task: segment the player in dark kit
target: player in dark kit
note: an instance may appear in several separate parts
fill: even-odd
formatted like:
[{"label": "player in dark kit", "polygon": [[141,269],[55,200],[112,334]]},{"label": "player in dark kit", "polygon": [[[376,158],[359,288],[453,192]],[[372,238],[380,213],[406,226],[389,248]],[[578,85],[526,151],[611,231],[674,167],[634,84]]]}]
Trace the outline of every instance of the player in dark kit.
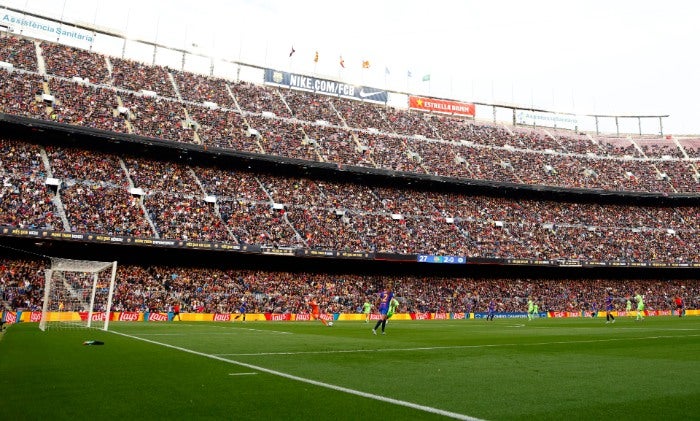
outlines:
[{"label": "player in dark kit", "polygon": [[242,301],[242,302],[239,309],[239,314],[234,317],[234,320],[236,320],[242,317],[242,321],[245,322],[246,320],[247,307],[247,303],[244,301]]},{"label": "player in dark kit", "polygon": [[597,302],[593,301],[591,304],[591,316],[592,318],[596,318],[598,315],[598,306]]},{"label": "player in dark kit", "polygon": [[613,323],[615,322],[615,318],[612,313],[613,309],[613,299],[612,292],[609,292],[605,300],[606,316],[606,323]]},{"label": "player in dark kit", "polygon": [[375,336],[377,333],[376,332],[381,324],[382,330],[382,334],[385,334],[386,323],[387,319],[387,314],[389,310],[389,304],[392,299],[394,295],[390,285],[388,285],[385,291],[380,291],[376,307],[378,308],[380,315],[380,319],[372,330],[372,332]]},{"label": "player in dark kit", "polygon": [[495,315],[496,305],[494,301],[492,300],[491,300],[488,305],[488,311],[486,319],[488,321],[493,321]]}]

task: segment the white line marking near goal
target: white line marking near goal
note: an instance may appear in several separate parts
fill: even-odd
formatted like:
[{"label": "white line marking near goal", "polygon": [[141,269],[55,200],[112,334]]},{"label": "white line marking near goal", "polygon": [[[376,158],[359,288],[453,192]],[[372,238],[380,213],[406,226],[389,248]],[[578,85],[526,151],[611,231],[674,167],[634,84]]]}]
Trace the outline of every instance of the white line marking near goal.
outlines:
[{"label": "white line marking near goal", "polygon": [[252,375],[256,375],[259,373],[253,372],[245,372],[241,373],[229,373],[229,376],[235,376]]},{"label": "white line marking near goal", "polygon": [[482,421],[481,419],[461,414],[440,409],[369,393],[301,377],[274,370],[221,357],[216,355],[208,354],[193,350],[136,336],[118,332],[111,330],[110,333],[154,344],[208,358],[244,367],[289,379],[362,397],[388,403],[406,407],[429,413],[466,421]]},{"label": "white line marking near goal", "polygon": [[652,336],[632,338],[621,338],[599,339],[572,341],[560,341],[529,343],[514,343],[492,344],[427,347],[397,348],[363,349],[345,350],[315,351],[279,352],[241,353],[213,354],[217,356],[262,356],[285,355],[324,354],[361,353],[369,352],[373,353],[380,352],[394,352],[433,351],[438,350],[461,349],[491,348],[502,347],[527,346],[535,346],[565,344],[590,343],[611,342],[633,340],[641,340],[662,339],[696,337],[699,335],[669,336]]}]

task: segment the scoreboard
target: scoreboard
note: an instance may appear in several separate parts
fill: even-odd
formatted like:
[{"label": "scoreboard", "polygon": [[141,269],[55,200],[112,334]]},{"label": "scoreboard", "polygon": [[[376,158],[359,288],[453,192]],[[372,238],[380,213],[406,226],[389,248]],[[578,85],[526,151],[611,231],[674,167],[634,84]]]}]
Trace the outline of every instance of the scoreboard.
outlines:
[{"label": "scoreboard", "polygon": [[450,256],[428,255],[417,255],[417,261],[420,263],[430,263],[453,264],[466,264],[466,257],[462,256]]}]

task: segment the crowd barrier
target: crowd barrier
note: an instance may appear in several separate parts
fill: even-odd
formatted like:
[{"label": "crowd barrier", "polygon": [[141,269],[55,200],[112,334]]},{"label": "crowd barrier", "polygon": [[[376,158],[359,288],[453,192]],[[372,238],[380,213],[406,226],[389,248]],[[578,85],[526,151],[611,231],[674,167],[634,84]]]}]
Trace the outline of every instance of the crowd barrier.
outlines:
[{"label": "crowd barrier", "polygon": [[[312,316],[307,313],[251,313],[245,314],[245,319],[241,313],[182,313],[177,316],[170,312],[111,312],[110,321],[149,322],[236,322],[270,321],[277,322],[312,321]],[[488,313],[484,312],[474,313],[398,313],[393,315],[392,320],[467,320],[486,319]],[[40,322],[42,311],[2,311],[0,319],[3,323],[8,324],[23,322]],[[534,318],[605,318],[605,311],[594,313],[588,311],[578,312],[570,312],[550,311],[537,313]],[[87,321],[88,312],[48,312],[48,322],[56,321],[73,322]],[[335,313],[329,313],[319,316],[328,321],[365,321],[365,314]],[[644,310],[644,317],[667,316],[678,316],[677,310]],[[527,312],[496,312],[494,318],[502,319],[506,318],[521,319],[527,319]],[[615,311],[611,313],[616,317],[636,317],[637,311]],[[684,310],[684,316],[700,316],[700,310],[694,309]],[[92,314],[93,321],[105,321],[104,311]],[[380,319],[380,314],[370,314],[370,320],[375,321]]]}]

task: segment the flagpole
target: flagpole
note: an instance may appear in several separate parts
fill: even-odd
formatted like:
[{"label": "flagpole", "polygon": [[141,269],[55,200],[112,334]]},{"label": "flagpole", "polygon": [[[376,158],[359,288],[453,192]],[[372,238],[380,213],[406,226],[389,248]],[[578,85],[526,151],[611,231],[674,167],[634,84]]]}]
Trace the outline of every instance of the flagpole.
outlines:
[{"label": "flagpole", "polygon": [[264,62],[266,68],[267,66],[268,48],[269,44],[269,40],[270,39],[266,40],[266,43],[264,57]]},{"label": "flagpole", "polygon": [[318,49],[316,49],[314,55],[314,63],[313,72],[314,76],[317,76],[317,67],[319,59],[319,54]]},{"label": "flagpole", "polygon": [[[156,61],[157,49],[159,30],[160,14],[157,19],[156,28],[155,41],[153,46],[153,50],[152,65],[155,66]],[[185,42],[185,48],[183,49],[187,50],[186,39]],[[185,30],[185,34],[187,33]]]},{"label": "flagpole", "polygon": [[125,54],[126,46],[128,35],[129,26],[130,12],[130,7],[127,11],[126,25],[125,26],[123,43],[121,55],[121,59],[125,59]]}]

